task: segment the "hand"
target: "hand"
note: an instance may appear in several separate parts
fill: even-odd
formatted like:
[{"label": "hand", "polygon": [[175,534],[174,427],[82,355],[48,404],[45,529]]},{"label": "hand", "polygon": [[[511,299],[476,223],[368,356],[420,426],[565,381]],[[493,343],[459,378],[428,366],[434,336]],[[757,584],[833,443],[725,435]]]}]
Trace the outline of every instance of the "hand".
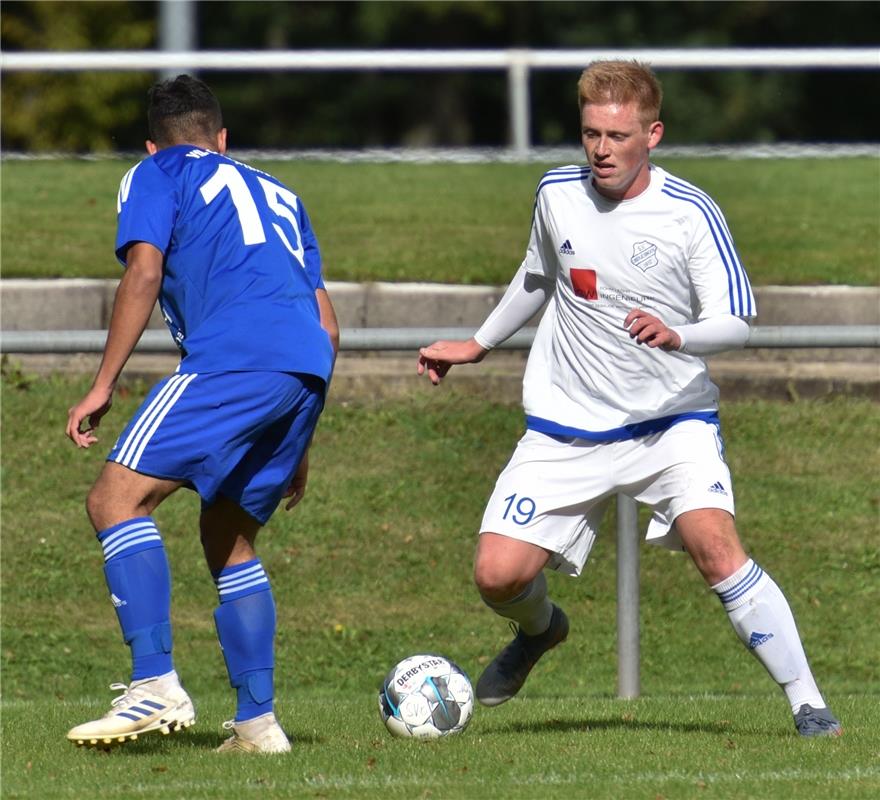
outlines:
[{"label": "hand", "polygon": [[[112,403],[112,389],[101,389],[94,386],[83,399],[76,405],[69,409],[66,434],[79,448],[86,448],[99,440],[93,433],[98,427],[103,416],[110,410]],[[88,426],[83,431],[82,424],[88,417]]]},{"label": "hand", "polygon": [[417,370],[419,376],[427,373],[433,385],[438,385],[454,364],[476,363],[482,360],[488,351],[471,338],[465,341],[448,341],[442,340],[420,349]]},{"label": "hand", "polygon": [[639,343],[654,348],[658,347],[666,351],[677,351],[681,345],[681,338],[660,319],[641,309],[632,309],[624,320],[624,328],[628,330],[630,337],[634,339]]},{"label": "hand", "polygon": [[308,476],[308,452],[303,457],[294,475],[288,488],[282,496],[291,498],[285,506],[285,510],[290,510],[298,504],[302,499],[305,493]]}]

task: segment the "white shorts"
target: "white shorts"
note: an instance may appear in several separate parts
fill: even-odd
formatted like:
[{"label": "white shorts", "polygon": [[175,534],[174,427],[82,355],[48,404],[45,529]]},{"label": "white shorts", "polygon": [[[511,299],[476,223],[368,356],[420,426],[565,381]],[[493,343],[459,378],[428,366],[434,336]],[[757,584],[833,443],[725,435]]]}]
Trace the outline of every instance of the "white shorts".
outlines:
[{"label": "white shorts", "polygon": [[705,508],[720,508],[734,515],[734,500],[729,469],[724,460],[723,443],[717,425],[699,420],[685,420],[660,433],[625,441],[595,443],[580,439],[561,439],[530,430],[524,434],[506,467],[499,476],[484,513],[480,532],[493,532],[538,545],[554,553],[548,566],[570,575],[579,575],[588,557],[609,500],[619,492],[651,507],[654,513],[645,536],[649,542],[680,550],[683,546],[672,524],[678,515],[687,511]]}]

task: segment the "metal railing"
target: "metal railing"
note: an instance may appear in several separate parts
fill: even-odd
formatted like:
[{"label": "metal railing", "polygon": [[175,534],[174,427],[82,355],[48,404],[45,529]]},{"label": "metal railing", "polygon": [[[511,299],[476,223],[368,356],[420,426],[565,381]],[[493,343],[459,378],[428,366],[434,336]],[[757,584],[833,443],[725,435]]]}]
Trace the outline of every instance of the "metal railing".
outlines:
[{"label": "metal railing", "polygon": [[[880,325],[818,325],[814,326],[756,326],[752,328],[747,348],[793,349],[798,348],[880,348]],[[474,328],[343,328],[340,337],[340,349],[354,351],[378,351],[411,350],[440,339],[467,339],[472,335]],[[0,332],[0,353],[79,353],[102,352],[106,338],[106,330],[6,330]],[[149,329],[144,332],[136,349],[137,353],[176,353],[177,349],[167,331],[160,329]],[[521,330],[499,345],[499,349],[526,349],[532,345],[536,328],[527,328]]]},{"label": "metal railing", "polygon": [[[617,586],[618,698],[634,698],[640,695],[640,538],[638,528],[638,507],[636,501],[626,495],[617,494]],[[746,348],[880,348],[880,325],[855,325],[851,326],[757,326],[752,329]],[[439,339],[465,339],[472,335],[473,328],[348,328],[341,331],[340,349],[356,351],[412,350]],[[0,332],[0,353],[49,353],[102,352],[106,338],[106,331],[4,331]],[[136,350],[140,353],[176,353],[177,349],[166,331],[153,329],[144,332]],[[503,349],[527,349],[532,343],[536,329],[530,328],[517,332],[499,347]]]},{"label": "metal railing", "polygon": [[249,71],[265,70],[286,71],[404,71],[503,70],[507,73],[509,115],[512,149],[519,154],[526,154],[530,149],[531,106],[529,79],[532,70],[582,69],[592,61],[602,59],[637,59],[651,64],[654,69],[711,70],[747,69],[828,70],[880,69],[880,47],[843,47],[839,48],[690,48],[618,49],[390,50],[276,50],[254,51],[80,51],[0,52],[0,71],[136,71],[159,72],[167,76],[181,70]]}]

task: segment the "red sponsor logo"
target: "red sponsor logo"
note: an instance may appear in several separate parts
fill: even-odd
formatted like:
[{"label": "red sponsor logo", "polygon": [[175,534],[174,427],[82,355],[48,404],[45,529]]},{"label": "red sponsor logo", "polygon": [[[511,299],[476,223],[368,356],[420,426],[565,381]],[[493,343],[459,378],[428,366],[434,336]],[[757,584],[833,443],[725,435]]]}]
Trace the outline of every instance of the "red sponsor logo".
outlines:
[{"label": "red sponsor logo", "polygon": [[595,270],[589,269],[571,269],[570,274],[573,287],[577,296],[589,301],[599,300],[597,288],[597,274]]}]

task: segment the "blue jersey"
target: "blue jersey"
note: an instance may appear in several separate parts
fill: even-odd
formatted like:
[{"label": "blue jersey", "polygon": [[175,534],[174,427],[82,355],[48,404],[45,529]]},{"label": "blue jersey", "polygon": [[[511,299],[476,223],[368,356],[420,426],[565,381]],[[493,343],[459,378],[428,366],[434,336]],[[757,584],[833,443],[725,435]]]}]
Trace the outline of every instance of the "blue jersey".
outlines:
[{"label": "blue jersey", "polygon": [[277,371],[313,374],[328,382],[334,357],[329,337],[321,326],[315,290],[323,287],[319,249],[303,204],[294,193],[268,174],[224,156],[189,145],[180,145],[161,150],[138,164],[125,175],[119,189],[116,255],[124,266],[128,248],[136,242],[149,242],[165,255],[160,303],[164,318],[182,354],[181,368],[188,372],[251,371]]}]

